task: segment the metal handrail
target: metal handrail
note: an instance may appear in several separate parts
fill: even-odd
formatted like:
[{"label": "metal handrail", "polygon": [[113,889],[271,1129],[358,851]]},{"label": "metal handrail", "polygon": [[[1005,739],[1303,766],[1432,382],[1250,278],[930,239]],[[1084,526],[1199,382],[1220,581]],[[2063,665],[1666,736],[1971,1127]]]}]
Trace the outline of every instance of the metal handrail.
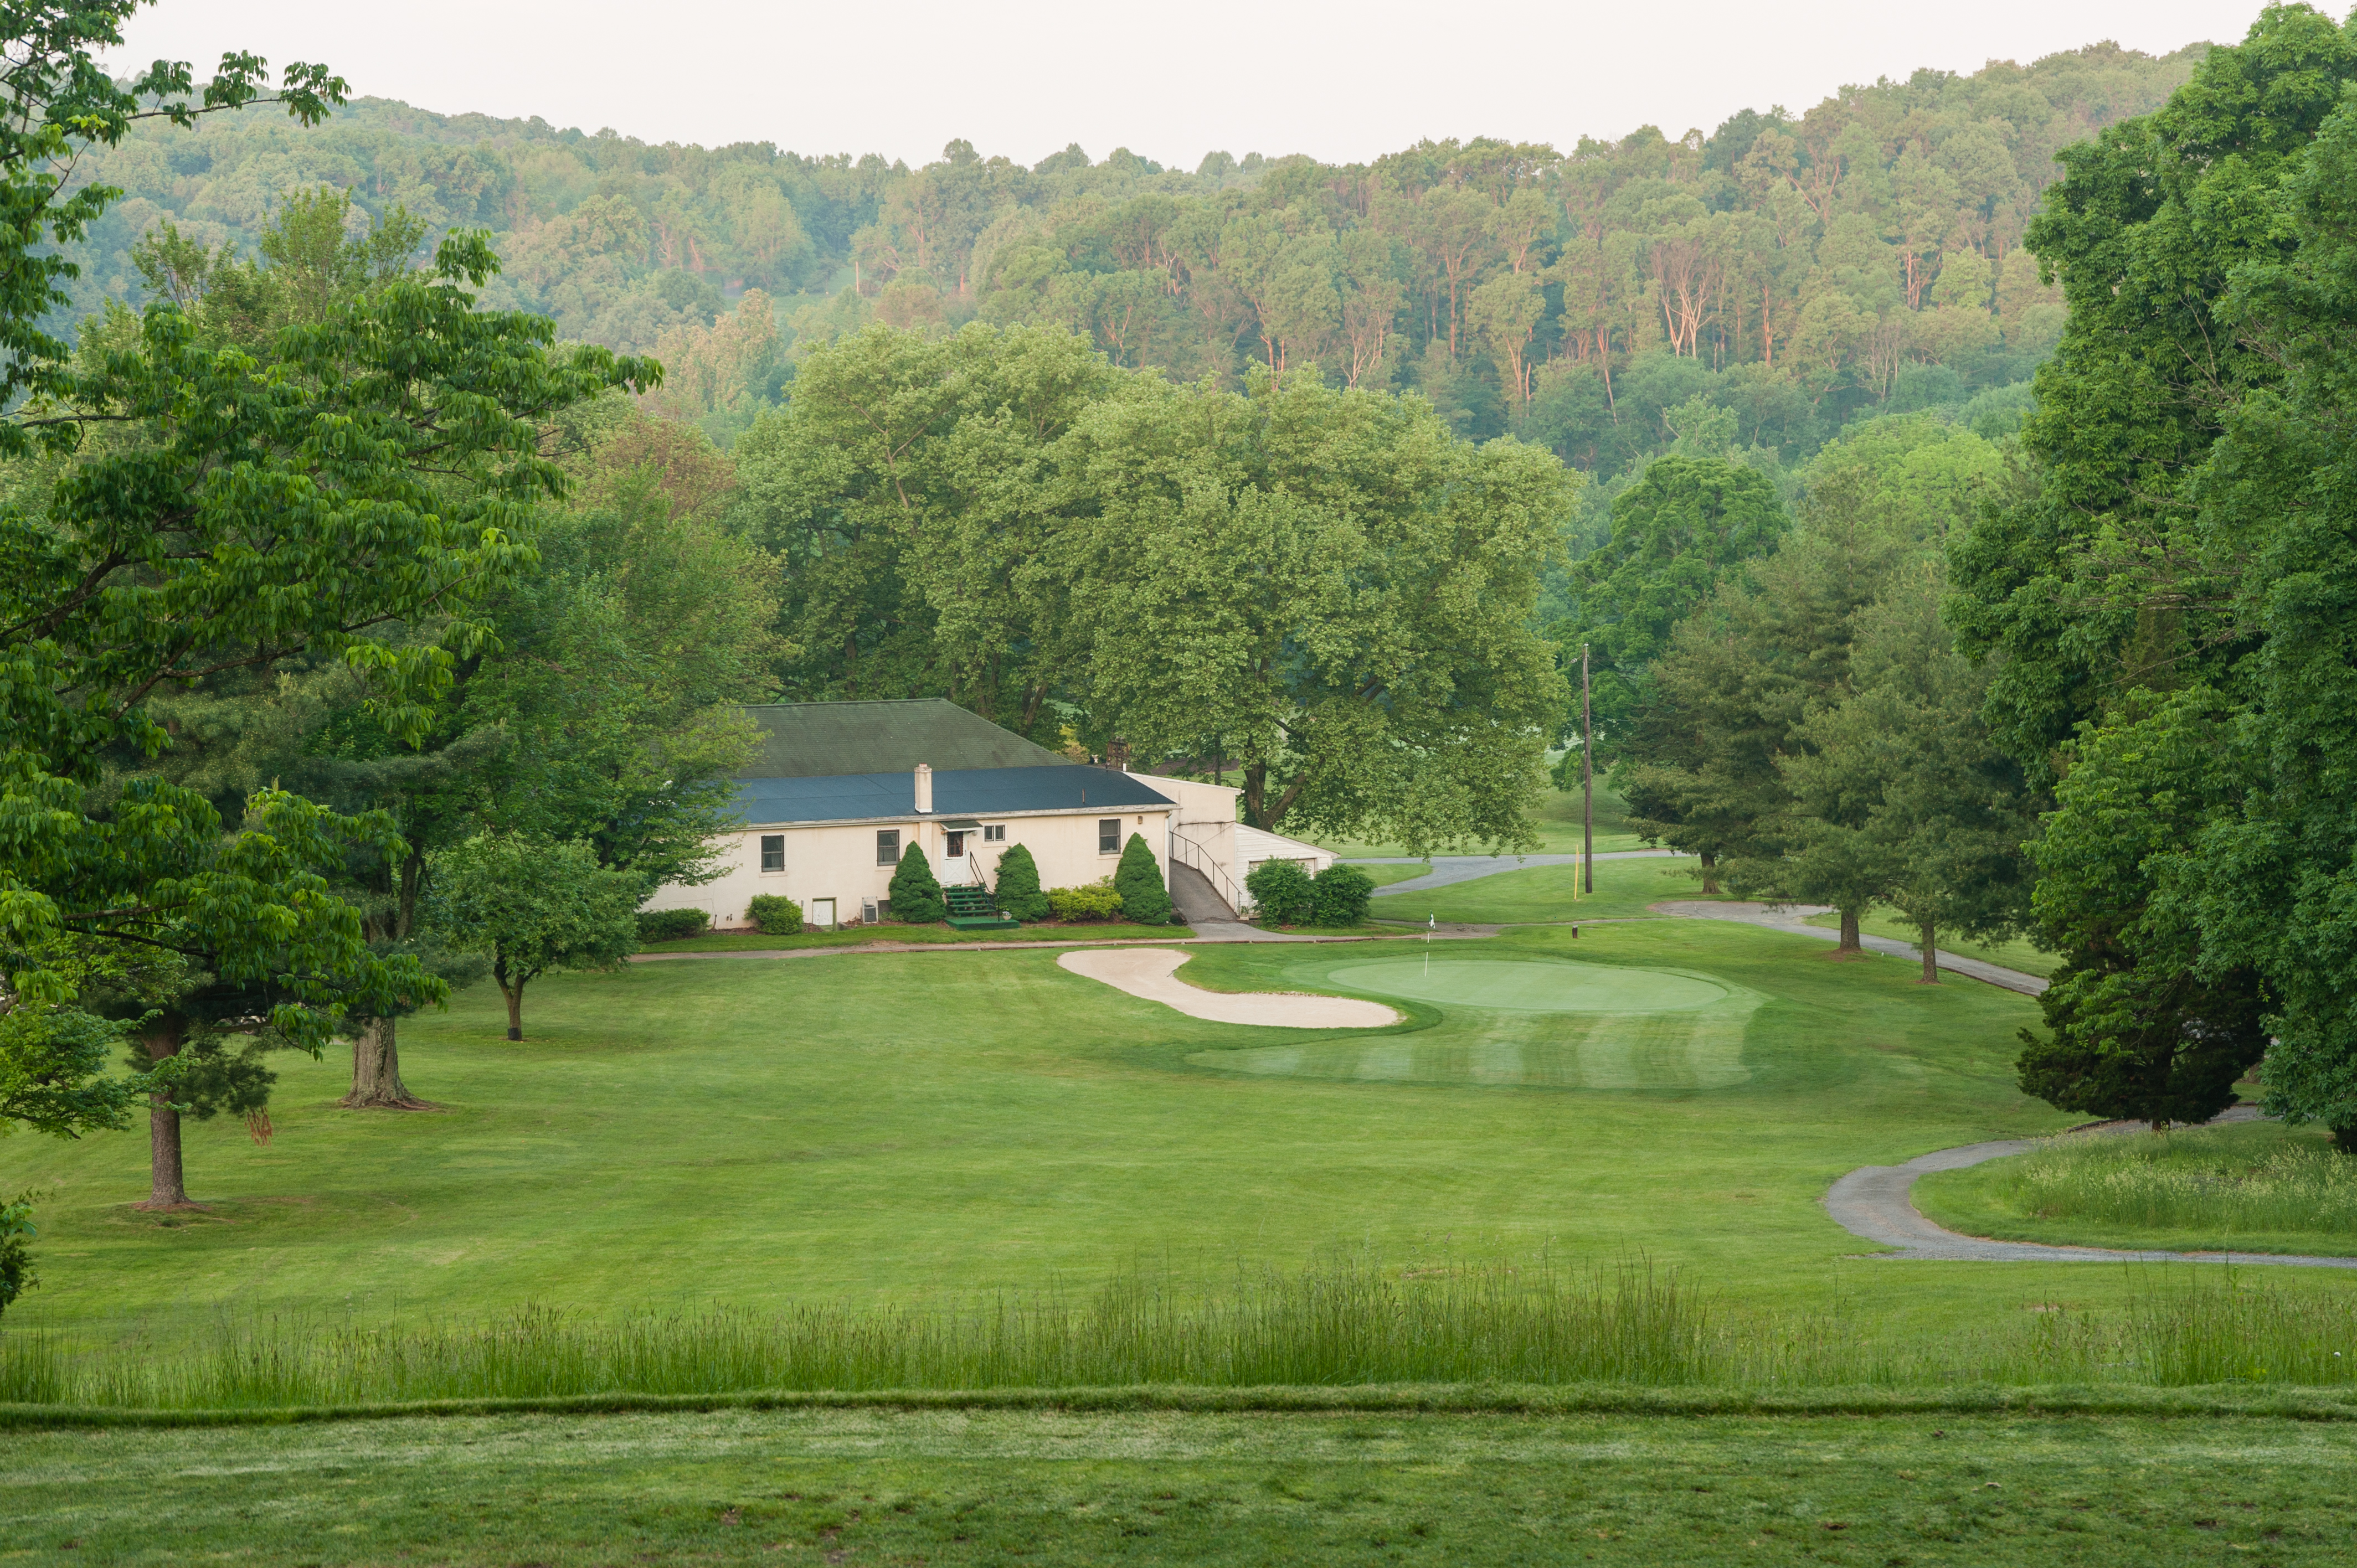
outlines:
[{"label": "metal handrail", "polygon": [[[1231,908],[1241,916],[1246,908],[1246,902],[1236,884],[1208,848],[1186,837],[1175,826],[1169,830],[1173,858],[1205,875],[1208,880],[1216,878],[1213,886],[1215,892],[1221,892]],[[1180,854],[1181,846],[1191,854]]]}]

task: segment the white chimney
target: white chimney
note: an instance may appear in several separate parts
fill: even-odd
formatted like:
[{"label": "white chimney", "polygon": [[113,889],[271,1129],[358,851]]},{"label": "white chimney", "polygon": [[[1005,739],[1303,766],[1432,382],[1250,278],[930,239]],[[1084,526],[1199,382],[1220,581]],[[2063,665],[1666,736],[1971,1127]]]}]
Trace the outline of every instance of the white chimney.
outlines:
[{"label": "white chimney", "polygon": [[929,765],[919,763],[914,769],[914,811],[919,813],[931,813],[933,808],[932,794],[932,774]]}]

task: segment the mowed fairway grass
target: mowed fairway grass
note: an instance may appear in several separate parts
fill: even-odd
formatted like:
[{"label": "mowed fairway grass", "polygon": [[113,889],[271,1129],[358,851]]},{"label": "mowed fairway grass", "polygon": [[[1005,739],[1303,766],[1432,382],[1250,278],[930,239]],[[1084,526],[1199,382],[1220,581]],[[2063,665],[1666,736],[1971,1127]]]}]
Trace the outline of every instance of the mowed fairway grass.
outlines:
[{"label": "mowed fairway grass", "polygon": [[[41,1286],[18,1316],[83,1342],[253,1315],[473,1319],[528,1304],[599,1314],[715,1304],[761,1309],[815,1300],[858,1304],[1093,1283],[1138,1266],[1216,1281],[1242,1264],[1297,1268],[1337,1245],[1373,1251],[1388,1265],[1534,1255],[1609,1263],[1641,1256],[1711,1290],[1763,1305],[1845,1303],[1879,1333],[2054,1300],[2115,1300],[2115,1270],[1843,1262],[1871,1249],[1830,1223],[1818,1199],[1842,1172],[1983,1138],[2050,1133],[2071,1120],[2018,1093],[2010,1063],[2031,1002],[1971,982],[1921,987],[1904,960],[1832,964],[1810,940],[1712,922],[1660,920],[1429,944],[1442,975],[1398,1028],[1365,1036],[1200,1023],[1059,969],[1053,950],[976,950],[677,961],[535,983],[522,1044],[502,1040],[498,996],[485,986],[402,1026],[406,1080],[446,1110],[428,1113],[339,1112],[346,1064],[283,1058],[274,1140],[258,1148],[228,1119],[188,1128],[188,1184],[207,1212],[156,1219],[130,1208],[146,1191],[145,1127],[67,1145],[19,1136],[0,1148],[0,1190],[42,1189]],[[1419,991],[1422,942],[1201,948],[1181,974],[1225,990]],[[1480,1006],[1480,965],[1525,982],[1534,962],[1547,986],[1600,968],[1664,972],[1700,1007],[1647,1015],[1609,986],[1603,1014]]]},{"label": "mowed fairway grass", "polygon": [[247,1563],[604,1564],[625,1562],[1021,1563],[1848,1564],[2327,1564],[2348,1561],[2346,1500],[2357,1477],[2357,1424],[2282,1420],[1958,1416],[1656,1419],[1347,1412],[1314,1415],[857,1411],[393,1421],[220,1430],[12,1432],[0,1480],[0,1556],[11,1562],[163,1563],[218,1556]]}]

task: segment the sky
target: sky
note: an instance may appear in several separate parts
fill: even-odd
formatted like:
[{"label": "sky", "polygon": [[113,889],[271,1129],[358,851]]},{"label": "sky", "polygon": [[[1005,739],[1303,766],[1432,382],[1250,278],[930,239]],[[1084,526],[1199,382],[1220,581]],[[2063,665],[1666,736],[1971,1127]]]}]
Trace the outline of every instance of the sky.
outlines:
[{"label": "sky", "polygon": [[920,165],[955,136],[1029,165],[1075,141],[1094,158],[1121,146],[1169,166],[1193,168],[1207,151],[1308,153],[1326,161],[1363,161],[1423,139],[1487,135],[1573,146],[1583,134],[1614,139],[1642,124],[1709,131],[1742,107],[1803,109],[1844,86],[1928,67],[1969,73],[1992,58],[2021,61],[2102,39],[2159,54],[2195,40],[2236,41],[2259,12],[2255,0],[1987,0],[1915,6],[1878,0],[1821,0],[1797,5],[1498,0],[1465,9],[1383,0],[1202,0],[1189,5],[1082,4],[1069,0],[899,0],[888,6],[732,0],[669,6],[642,0],[405,0],[393,6],[305,0],[165,0],[130,24],[116,70],[163,57],[212,62],[226,49],[250,49],[273,62],[326,61],[362,93],[444,113],[477,112],[704,145],[758,140],[807,154],[877,152]]}]

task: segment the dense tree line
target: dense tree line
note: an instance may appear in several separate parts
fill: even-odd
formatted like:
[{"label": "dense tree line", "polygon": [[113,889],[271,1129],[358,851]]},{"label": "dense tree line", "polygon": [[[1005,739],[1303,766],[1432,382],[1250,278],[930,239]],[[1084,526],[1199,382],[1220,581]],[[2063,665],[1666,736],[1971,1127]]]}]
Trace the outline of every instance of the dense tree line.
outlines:
[{"label": "dense tree line", "polygon": [[2018,1060],[2021,1087],[2067,1110],[2170,1124],[2214,1115],[2255,1070],[2270,1112],[2330,1126],[2338,1146],[2357,1149],[2357,1026],[2349,947],[2357,839],[2349,790],[2357,589],[2351,408],[2356,407],[2357,25],[2288,5],[2266,11],[2243,44],[2212,51],[2167,104],[2070,149],[2024,243],[2069,298],[2069,322],[2018,438],[1992,448],[1954,425],[1879,419],[1831,442],[1801,476],[1799,515],[1781,532],[1724,465],[1665,456],[1612,501],[1610,536],[1571,574],[1578,633],[1602,653],[1616,724],[1602,737],[1641,826],[1704,857],[1706,874],[1739,892],[1839,908],[1847,949],[1867,908],[1890,907],[1921,927],[1927,952],[1937,929],[2026,930],[2062,959]]},{"label": "dense tree line", "polygon": [[1076,332],[1117,365],[1238,385],[1248,365],[1281,372],[1313,362],[1339,387],[1420,389],[1458,433],[1481,438],[1512,429],[1586,469],[1617,473],[1717,410],[1736,415],[1732,443],[1800,457],[1857,413],[1957,405],[1996,426],[2018,414],[2020,383],[2060,333],[2062,309],[2021,242],[2060,149],[2162,102],[2193,68],[2198,48],[2156,59],[2106,45],[1963,76],[1930,71],[1846,90],[1803,113],[1743,111],[1712,132],[1551,145],[1428,142],[1361,166],[1215,153],[1189,174],[1121,150],[1093,161],[1075,146],[1029,169],[954,141],[925,166],[742,145],[707,150],[365,100],[307,133],[247,119],[179,135],[135,132],[84,171],[129,193],[94,226],[81,307],[140,288],[133,245],[167,220],[203,244],[251,243],[290,194],[329,185],[382,219],[399,208],[428,227],[490,230],[505,265],[487,299],[550,314],[566,337],[656,356],[668,367],[665,403],[726,437],[779,394],[802,352],[868,323],[940,331],[976,319]]},{"label": "dense tree line", "polygon": [[2238,1078],[2258,1062],[2270,1110],[2331,1126],[2341,1147],[2357,1146],[2357,1029],[2350,944],[2357,828],[2349,802],[2353,585],[2351,409],[2357,408],[2357,253],[2351,249],[2357,177],[2357,37],[2308,6],[2271,7],[2239,48],[2214,52],[2167,106],[2075,148],[2026,241],[2067,292],[2072,316],[2022,437],[2037,486],[1957,542],[1954,621],[1967,649],[1987,659],[1994,731],[2054,806],[2036,843],[2035,929],[2067,961],[2045,998],[2048,1029],[2023,1056],[2023,1085],[2065,1107],[2169,1120],[2198,1120],[2231,1101]]}]

